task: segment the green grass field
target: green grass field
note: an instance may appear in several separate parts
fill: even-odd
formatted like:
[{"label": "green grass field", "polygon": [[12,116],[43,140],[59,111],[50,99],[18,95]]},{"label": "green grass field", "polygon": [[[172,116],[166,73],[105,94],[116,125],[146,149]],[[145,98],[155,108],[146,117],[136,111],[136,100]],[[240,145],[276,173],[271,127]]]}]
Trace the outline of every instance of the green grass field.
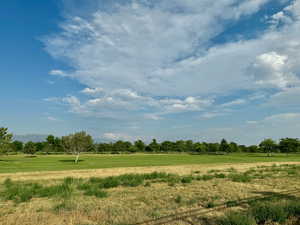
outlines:
[{"label": "green grass field", "polygon": [[234,163],[244,163],[267,162],[300,162],[300,155],[293,155],[277,154],[271,157],[268,157],[264,154],[241,154],[219,155],[198,155],[178,154],[160,155],[162,154],[145,155],[141,154],[125,155],[89,155],[85,154],[80,156],[80,161],[78,164],[74,164],[74,156],[68,155],[57,155],[29,157],[24,155],[6,156],[0,156],[0,173],[28,172],[37,171],[55,171],[66,170],[89,169],[107,168],[128,167],[134,167],[141,166],[145,167],[150,166],[163,166],[197,164],[211,164]]}]

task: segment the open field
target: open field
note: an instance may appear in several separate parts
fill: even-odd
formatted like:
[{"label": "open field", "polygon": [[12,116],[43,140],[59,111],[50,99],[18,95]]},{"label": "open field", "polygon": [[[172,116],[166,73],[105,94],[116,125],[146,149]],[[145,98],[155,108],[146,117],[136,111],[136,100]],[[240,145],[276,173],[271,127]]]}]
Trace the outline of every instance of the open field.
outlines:
[{"label": "open field", "polygon": [[[300,199],[300,156],[279,154],[272,157],[267,157],[263,154],[204,155],[188,155],[184,154],[160,155],[82,155],[79,164],[75,165],[72,156],[40,156],[29,158],[22,155],[1,157],[0,166],[0,225],[7,225],[99,225],[168,224],[220,225],[213,219],[223,217],[224,213],[233,210],[242,212],[248,209],[251,202],[266,199],[278,202],[283,202]],[[295,225],[299,222],[297,218],[289,218],[288,223],[265,223],[269,224],[277,224]]]},{"label": "open field", "polygon": [[122,155],[87,155],[87,154],[80,156],[80,161],[78,164],[74,164],[74,156],[68,155],[57,155],[29,157],[24,155],[8,156],[0,156],[0,173],[30,172],[39,171],[52,171],[75,170],[109,168],[132,167],[168,166],[185,165],[223,164],[248,163],[273,162],[300,162],[300,154],[292,154],[288,155],[282,154],[277,154],[272,157],[266,157],[266,154],[247,154],[216,155],[199,155],[177,154],[158,154],[148,155],[144,154]]},{"label": "open field", "polygon": [[[226,211],[233,210],[242,211],[248,208],[250,203],[261,199],[279,202],[299,199],[300,195],[299,187],[300,183],[300,165],[283,164],[263,166],[253,163],[251,168],[241,167],[241,171],[233,168],[207,170],[203,169],[192,171],[188,174],[179,176],[165,173],[157,173],[106,178],[74,179],[69,178],[64,180],[53,179],[33,181],[6,181],[0,185],[0,225],[51,225],[55,224],[64,225],[122,225],[135,224],[145,221],[150,221],[142,224],[178,224],[211,225],[216,223],[207,222],[224,215]],[[299,223],[266,223],[269,224],[297,224]]]}]

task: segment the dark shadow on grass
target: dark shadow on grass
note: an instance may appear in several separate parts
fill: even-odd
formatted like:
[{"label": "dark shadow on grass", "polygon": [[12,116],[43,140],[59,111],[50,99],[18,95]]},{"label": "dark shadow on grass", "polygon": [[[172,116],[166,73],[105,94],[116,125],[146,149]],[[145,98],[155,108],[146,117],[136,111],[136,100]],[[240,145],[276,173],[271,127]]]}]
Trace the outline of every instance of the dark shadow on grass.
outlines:
[{"label": "dark shadow on grass", "polygon": [[[64,160],[59,160],[60,162],[71,163],[75,163],[75,159],[68,159]],[[84,160],[78,160],[78,164],[80,162],[86,161]]]},{"label": "dark shadow on grass", "polygon": [[0,159],[0,162],[14,162],[18,160],[6,160]]},{"label": "dark shadow on grass", "polygon": [[263,158],[276,158],[281,156],[275,155],[270,156],[264,155],[247,155],[250,157]]},{"label": "dark shadow on grass", "polygon": [[296,196],[289,193],[281,192],[269,192],[265,191],[267,192],[254,192],[252,193],[258,194],[262,196],[263,201],[267,201],[280,200],[299,200],[299,198],[295,197]]}]

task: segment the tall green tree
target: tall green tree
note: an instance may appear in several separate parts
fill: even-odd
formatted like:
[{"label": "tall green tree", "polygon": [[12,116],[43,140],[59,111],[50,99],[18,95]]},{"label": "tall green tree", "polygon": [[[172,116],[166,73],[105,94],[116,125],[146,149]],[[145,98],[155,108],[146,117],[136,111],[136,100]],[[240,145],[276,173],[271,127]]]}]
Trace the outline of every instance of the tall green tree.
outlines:
[{"label": "tall green tree", "polygon": [[113,144],[111,143],[98,143],[100,144],[96,144],[96,151],[100,153],[105,153],[112,152],[113,150]]},{"label": "tall green tree", "polygon": [[144,152],[145,150],[146,145],[145,144],[142,140],[138,140],[134,142],[134,145],[139,152]]},{"label": "tall green tree", "polygon": [[147,146],[146,151],[151,152],[159,152],[160,150],[160,146],[157,142],[156,139],[153,139],[151,143]]},{"label": "tall green tree", "polygon": [[113,153],[129,152],[131,151],[131,146],[133,145],[129,142],[127,142],[120,140],[118,141],[113,144]]},{"label": "tall green tree", "polygon": [[277,145],[275,141],[271,139],[266,139],[262,141],[259,145],[259,146],[262,151],[262,152],[267,153],[268,156],[271,156],[272,154],[272,153],[276,152],[277,148]]},{"label": "tall green tree", "polygon": [[0,155],[3,154],[7,154],[10,149],[11,151],[11,147],[12,139],[13,135],[9,133],[8,132],[8,128],[1,127],[0,130]]},{"label": "tall green tree", "polygon": [[220,143],[219,150],[219,151],[229,153],[230,151],[231,150],[229,145],[225,139],[222,139]]},{"label": "tall green tree", "polygon": [[15,140],[17,141],[13,141],[11,144],[12,150],[15,152],[22,152],[23,150],[24,145],[23,142],[19,141]]},{"label": "tall green tree", "polygon": [[232,142],[229,143],[230,152],[239,152],[239,148],[237,144],[238,143]]},{"label": "tall green tree", "polygon": [[286,154],[290,153],[294,153],[300,150],[299,147],[300,149],[300,143],[299,139],[295,138],[284,138],[280,140],[279,144],[279,148],[282,153],[286,153]]},{"label": "tall green tree", "polygon": [[194,152],[195,151],[194,144],[192,140],[189,140],[185,141],[185,148],[187,152]]},{"label": "tall green tree", "polygon": [[171,152],[174,150],[174,143],[169,141],[165,141],[161,143],[160,147],[161,151],[166,153]]},{"label": "tall green tree", "polygon": [[252,145],[248,147],[247,146],[247,151],[250,153],[255,153],[259,152],[259,150],[257,146],[258,145]]},{"label": "tall green tree", "polygon": [[194,144],[194,146],[195,152],[200,153],[205,153],[209,150],[207,150],[207,146],[206,143],[202,143],[198,142]]}]

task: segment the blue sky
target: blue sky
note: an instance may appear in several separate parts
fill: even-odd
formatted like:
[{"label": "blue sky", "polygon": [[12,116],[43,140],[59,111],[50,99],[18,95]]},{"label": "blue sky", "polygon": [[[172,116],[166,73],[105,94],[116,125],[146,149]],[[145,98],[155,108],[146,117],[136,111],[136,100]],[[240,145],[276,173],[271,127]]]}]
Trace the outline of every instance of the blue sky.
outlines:
[{"label": "blue sky", "polygon": [[148,0],[111,1],[105,0],[62,0],[32,1],[11,0],[2,2],[0,8],[1,40],[0,125],[9,127],[14,134],[53,134],[59,136],[84,129],[98,139],[106,141],[142,139],[148,141],[155,137],[159,140],[190,139],[200,141],[218,141],[223,138],[246,144],[256,143],[265,138],[299,137],[300,125],[300,106],[299,102],[300,88],[300,0],[220,0],[213,2],[209,0],[170,0],[166,1]]}]

